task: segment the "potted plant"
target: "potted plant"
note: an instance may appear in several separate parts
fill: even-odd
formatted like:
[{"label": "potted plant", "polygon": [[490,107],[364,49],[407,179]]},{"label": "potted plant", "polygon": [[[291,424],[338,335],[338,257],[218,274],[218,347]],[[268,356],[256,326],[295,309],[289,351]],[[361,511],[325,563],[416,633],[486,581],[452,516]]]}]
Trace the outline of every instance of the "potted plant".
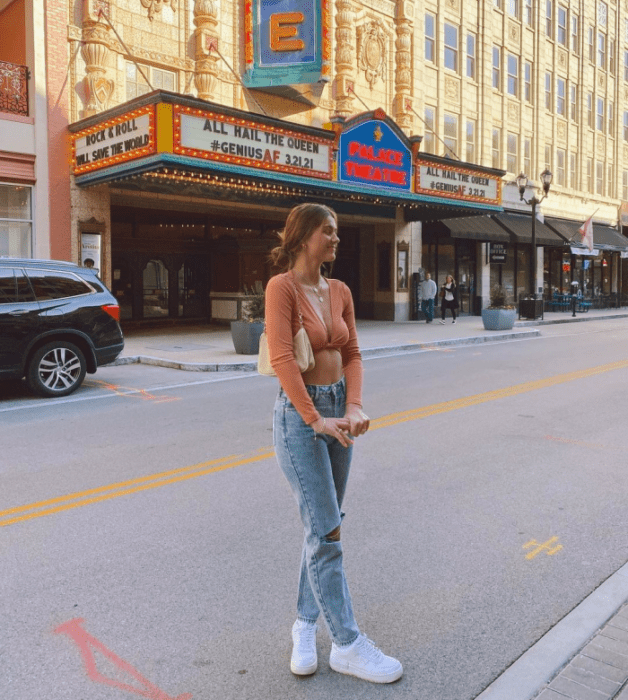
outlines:
[{"label": "potted plant", "polygon": [[231,332],[235,350],[239,354],[256,355],[259,351],[259,339],[264,329],[265,299],[264,293],[256,292],[242,303],[241,319],[236,321],[231,321]]},{"label": "potted plant", "polygon": [[509,330],[513,328],[516,317],[516,310],[514,306],[507,303],[507,291],[502,285],[494,285],[490,291],[490,306],[482,310],[482,318],[485,330]]}]

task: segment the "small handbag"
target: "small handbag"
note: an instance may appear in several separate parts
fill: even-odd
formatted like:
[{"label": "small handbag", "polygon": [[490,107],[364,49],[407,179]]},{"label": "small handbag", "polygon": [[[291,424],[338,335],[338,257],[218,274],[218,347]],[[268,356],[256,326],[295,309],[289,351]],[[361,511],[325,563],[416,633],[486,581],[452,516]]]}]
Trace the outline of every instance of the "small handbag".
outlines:
[{"label": "small handbag", "polygon": [[[310,341],[303,325],[302,313],[301,310],[298,291],[293,281],[296,296],[299,322],[301,326],[293,338],[293,351],[296,362],[300,372],[303,373],[314,368],[315,364],[314,356]],[[259,340],[258,371],[261,374],[267,376],[277,376],[270,362],[267,337],[264,329]]]},{"label": "small handbag", "polygon": [[446,293],[445,286],[441,287],[440,296],[442,298],[444,298]]}]

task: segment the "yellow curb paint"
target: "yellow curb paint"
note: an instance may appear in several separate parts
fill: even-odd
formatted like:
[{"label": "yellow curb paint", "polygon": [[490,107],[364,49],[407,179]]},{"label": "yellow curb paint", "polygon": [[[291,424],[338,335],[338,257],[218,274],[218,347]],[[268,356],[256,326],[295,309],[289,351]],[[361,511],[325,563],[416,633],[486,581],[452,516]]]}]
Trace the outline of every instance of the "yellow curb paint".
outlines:
[{"label": "yellow curb paint", "polygon": [[[35,503],[0,511],[0,527],[6,526],[27,520],[68,510],[86,505],[183,481],[243,465],[265,460],[274,456],[274,451],[270,448],[265,452],[258,453],[265,448],[259,448],[255,456],[245,458],[225,457],[198,464],[93,489]],[[620,369],[628,368],[628,360],[576,371],[484,393],[380,417],[370,421],[370,431],[496,400],[585,378]],[[26,513],[17,517],[9,518],[5,517],[18,513]],[[561,544],[553,553],[563,548]],[[49,508],[58,503],[66,504]],[[525,558],[533,558],[529,553]],[[219,465],[206,469],[210,465]]]},{"label": "yellow curb paint", "polygon": [[554,536],[546,542],[542,544],[537,543],[535,540],[532,540],[522,546],[523,549],[530,549],[532,546],[536,548],[527,554],[526,555],[526,559],[530,560],[534,558],[543,551],[549,556],[552,556],[564,548],[560,544],[553,546],[558,540],[558,536]]}]

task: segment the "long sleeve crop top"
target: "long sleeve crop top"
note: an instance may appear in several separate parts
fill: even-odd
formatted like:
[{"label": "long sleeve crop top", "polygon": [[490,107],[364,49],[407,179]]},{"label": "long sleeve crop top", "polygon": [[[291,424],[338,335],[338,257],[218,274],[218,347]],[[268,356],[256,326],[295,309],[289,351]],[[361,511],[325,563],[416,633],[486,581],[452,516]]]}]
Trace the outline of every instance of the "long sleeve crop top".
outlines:
[{"label": "long sleeve crop top", "polygon": [[353,302],[350,290],[342,281],[328,278],[330,294],[332,323],[329,335],[325,325],[311,305],[307,297],[293,281],[292,272],[287,272],[271,278],[266,289],[265,317],[270,362],[284,391],[305,422],[310,425],[321,417],[308,394],[293,353],[293,338],[300,328],[296,295],[298,291],[304,326],[315,354],[322,349],[331,348],[340,350],[347,389],[347,403],[361,404],[362,378],[362,362],[358,344]]}]

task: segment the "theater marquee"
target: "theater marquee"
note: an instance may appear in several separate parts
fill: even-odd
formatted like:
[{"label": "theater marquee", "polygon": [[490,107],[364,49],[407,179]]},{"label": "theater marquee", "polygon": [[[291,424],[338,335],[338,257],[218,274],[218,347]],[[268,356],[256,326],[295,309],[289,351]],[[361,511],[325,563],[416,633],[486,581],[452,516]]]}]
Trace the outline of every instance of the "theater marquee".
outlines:
[{"label": "theater marquee", "polygon": [[501,178],[497,176],[477,170],[443,163],[440,158],[438,161],[427,160],[419,157],[415,164],[416,182],[414,192],[467,201],[494,204],[500,204],[501,198]]}]

